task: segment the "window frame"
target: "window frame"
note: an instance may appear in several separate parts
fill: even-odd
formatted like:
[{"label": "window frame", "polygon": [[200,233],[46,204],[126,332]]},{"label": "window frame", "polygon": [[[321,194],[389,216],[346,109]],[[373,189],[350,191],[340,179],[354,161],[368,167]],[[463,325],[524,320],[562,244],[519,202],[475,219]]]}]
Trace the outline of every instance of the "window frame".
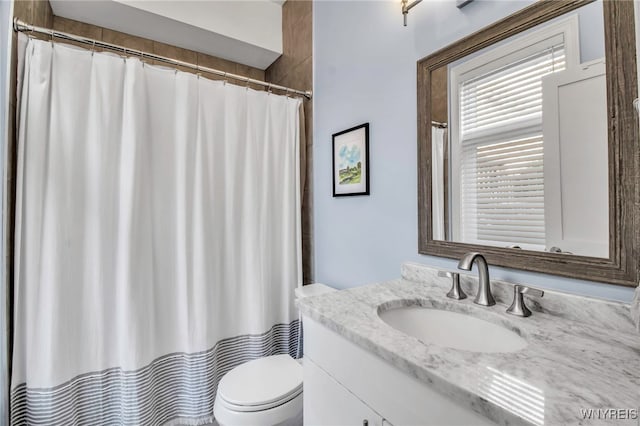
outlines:
[{"label": "window frame", "polygon": [[[537,28],[493,46],[489,49],[465,60],[448,64],[448,89],[449,109],[450,165],[451,169],[450,176],[451,203],[450,208],[451,217],[449,234],[453,241],[460,241],[462,236],[462,223],[461,162],[456,160],[462,159],[461,114],[461,88],[465,82],[523,59],[557,44],[561,36],[565,55],[565,70],[573,69],[580,65],[579,36],[579,16],[575,14]],[[491,135],[519,137],[537,130],[542,134],[542,120],[534,119],[516,126],[507,127],[498,131],[491,131],[484,134],[476,135],[471,139],[478,139]],[[466,243],[504,247],[505,244],[488,240],[473,240],[465,238]],[[545,250],[545,245],[516,243],[519,247],[529,250]]]}]

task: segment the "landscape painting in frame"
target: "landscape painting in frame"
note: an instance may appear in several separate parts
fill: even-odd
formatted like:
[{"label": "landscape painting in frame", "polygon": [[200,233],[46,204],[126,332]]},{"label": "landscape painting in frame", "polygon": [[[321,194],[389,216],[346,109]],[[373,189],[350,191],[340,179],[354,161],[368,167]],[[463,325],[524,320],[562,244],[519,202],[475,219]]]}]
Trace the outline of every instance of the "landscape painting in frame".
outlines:
[{"label": "landscape painting in frame", "polygon": [[333,196],[369,195],[369,123],[366,123],[340,132],[333,135]]}]

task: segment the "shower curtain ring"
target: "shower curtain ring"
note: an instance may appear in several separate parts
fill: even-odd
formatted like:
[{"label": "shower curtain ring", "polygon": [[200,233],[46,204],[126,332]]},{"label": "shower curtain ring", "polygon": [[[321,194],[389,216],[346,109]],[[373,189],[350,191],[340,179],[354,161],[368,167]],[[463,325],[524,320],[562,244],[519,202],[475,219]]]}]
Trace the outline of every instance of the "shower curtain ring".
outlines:
[{"label": "shower curtain ring", "polygon": [[54,30],[52,30],[54,29],[50,30],[50,41],[53,47],[54,37]]},{"label": "shower curtain ring", "polygon": [[223,85],[227,86],[226,85],[227,81],[227,74],[229,73],[225,72],[224,71],[223,78]]}]

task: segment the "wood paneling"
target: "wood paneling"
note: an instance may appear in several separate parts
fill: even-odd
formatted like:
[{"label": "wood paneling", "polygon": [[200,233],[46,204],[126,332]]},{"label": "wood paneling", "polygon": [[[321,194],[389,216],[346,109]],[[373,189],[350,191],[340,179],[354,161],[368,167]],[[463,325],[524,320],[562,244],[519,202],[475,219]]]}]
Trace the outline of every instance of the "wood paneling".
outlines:
[{"label": "wood paneling", "polygon": [[[133,49],[146,52],[153,52],[154,44],[153,40],[143,38],[105,28],[103,28],[101,34],[101,40],[108,43],[124,46]],[[63,18],[57,17],[53,19],[57,26],[58,25],[65,26],[64,21],[70,21]]]},{"label": "wood paneling", "polygon": [[481,251],[491,264],[513,268],[636,287],[640,276],[640,142],[638,138],[638,116],[632,104],[638,92],[634,14],[634,1],[604,1],[605,39],[609,135],[609,177],[610,259],[605,259],[571,255],[484,246],[446,241],[433,240],[431,216],[431,122],[433,114],[429,91],[434,70],[490,45],[591,2],[591,0],[542,0],[419,61],[417,65],[418,85],[418,158],[419,252],[423,254],[457,258],[470,251]]},{"label": "wood paneling", "polygon": [[[98,40],[103,40],[103,28],[86,23],[55,16],[53,22],[54,24],[53,29],[69,33]],[[88,46],[84,45],[85,49]]]},{"label": "wood paneling", "polygon": [[442,123],[448,123],[448,94],[447,67],[443,66],[432,71],[431,76],[431,81],[430,100],[432,108],[432,120]]}]

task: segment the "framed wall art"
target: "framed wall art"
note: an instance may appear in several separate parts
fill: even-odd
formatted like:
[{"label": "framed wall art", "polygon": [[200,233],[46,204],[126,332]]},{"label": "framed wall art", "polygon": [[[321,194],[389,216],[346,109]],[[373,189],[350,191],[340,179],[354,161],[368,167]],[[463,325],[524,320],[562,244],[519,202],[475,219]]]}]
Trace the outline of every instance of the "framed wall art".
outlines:
[{"label": "framed wall art", "polygon": [[333,197],[345,196],[369,195],[369,122],[337,133],[332,135],[333,165]]}]

